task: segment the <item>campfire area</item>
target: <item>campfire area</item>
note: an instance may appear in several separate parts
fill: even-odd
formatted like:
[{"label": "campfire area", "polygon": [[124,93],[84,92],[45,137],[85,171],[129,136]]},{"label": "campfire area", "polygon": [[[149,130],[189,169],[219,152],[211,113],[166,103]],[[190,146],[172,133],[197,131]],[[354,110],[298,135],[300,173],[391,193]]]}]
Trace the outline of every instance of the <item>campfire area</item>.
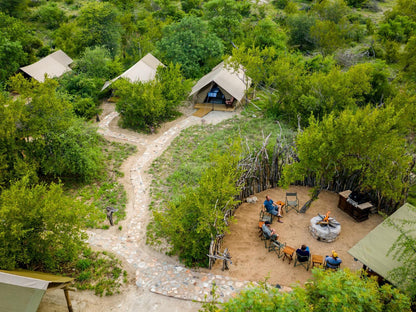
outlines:
[{"label": "campfire area", "polygon": [[[307,270],[301,266],[294,267],[294,260],[289,264],[287,259],[279,258],[275,252],[266,250],[264,242],[259,236],[258,226],[259,222],[259,214],[266,195],[270,195],[273,201],[285,201],[285,192],[297,192],[300,209],[310,198],[309,187],[292,186],[287,190],[279,188],[267,190],[253,195],[257,197],[257,203],[242,203],[235,213],[235,221],[230,227],[230,233],[225,235],[221,251],[227,248],[232,258],[232,263],[227,271],[222,272],[222,261],[216,261],[211,272],[215,274],[220,274],[237,278],[241,280],[262,281],[267,277],[270,284],[278,284],[282,286],[289,286],[295,283],[305,283],[311,276],[311,269]],[[346,252],[384,220],[377,214],[371,214],[367,220],[359,223],[345,212],[338,208],[339,194],[323,190],[305,213],[296,213],[295,209],[288,212],[284,211],[282,223],[278,223],[276,218],[271,225],[279,235],[279,241],[297,249],[303,244],[308,246],[312,255],[318,255],[322,256],[331,255],[331,251],[335,250],[342,261],[341,268],[349,268],[353,270],[360,270],[363,264],[355,260]],[[324,215],[330,210],[330,216],[336,219],[342,226],[341,232],[336,240],[332,242],[319,241],[312,236],[309,230],[310,220],[319,214]]]}]

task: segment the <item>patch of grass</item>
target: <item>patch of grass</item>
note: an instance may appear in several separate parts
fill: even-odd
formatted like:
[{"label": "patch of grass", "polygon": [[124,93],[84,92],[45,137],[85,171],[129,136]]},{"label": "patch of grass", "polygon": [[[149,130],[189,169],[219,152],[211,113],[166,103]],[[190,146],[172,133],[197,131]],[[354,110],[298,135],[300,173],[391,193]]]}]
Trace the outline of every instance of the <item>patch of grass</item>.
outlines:
[{"label": "patch of grass", "polygon": [[[152,196],[150,210],[159,211],[163,210],[163,201],[176,201],[183,193],[184,187],[193,187],[197,185],[200,178],[205,169],[210,165],[210,155],[216,149],[220,150],[225,150],[229,143],[241,137],[245,150],[248,145],[251,151],[261,146],[266,136],[272,134],[269,140],[269,149],[272,150],[275,144],[277,136],[280,132],[279,125],[273,120],[256,115],[253,119],[254,112],[250,112],[240,117],[227,120],[217,125],[213,125],[193,126],[183,131],[171,144],[167,150],[158,158],[153,162],[149,171],[153,174],[150,192]],[[161,245],[157,227],[151,221],[147,228],[147,243],[154,245]],[[281,135],[291,137],[293,132],[286,126]]]},{"label": "patch of grass", "polygon": [[106,252],[95,252],[88,249],[84,253],[83,258],[79,259],[75,266],[75,271],[72,276],[75,277],[75,282],[74,286],[78,289],[83,290],[94,290],[96,295],[102,296],[104,295],[108,296],[118,292],[123,283],[127,283],[127,272],[122,270],[120,261],[113,254]]},{"label": "patch of grass", "polygon": [[104,141],[102,149],[106,163],[106,172],[101,175],[101,178],[93,183],[82,185],[72,184],[68,191],[72,193],[82,201],[89,206],[89,215],[86,221],[86,226],[91,228],[95,227],[105,229],[109,229],[106,219],[106,207],[110,206],[119,210],[113,214],[114,223],[116,224],[125,218],[126,214],[125,210],[127,202],[127,195],[122,184],[116,180],[123,175],[120,169],[123,162],[131,155],[137,151],[136,147],[132,145],[115,142]]}]

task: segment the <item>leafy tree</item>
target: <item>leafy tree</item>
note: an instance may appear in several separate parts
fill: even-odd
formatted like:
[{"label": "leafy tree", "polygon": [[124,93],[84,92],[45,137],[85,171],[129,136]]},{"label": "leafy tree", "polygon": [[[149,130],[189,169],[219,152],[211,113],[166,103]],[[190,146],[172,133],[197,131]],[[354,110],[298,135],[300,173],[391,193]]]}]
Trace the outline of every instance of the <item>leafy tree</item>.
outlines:
[{"label": "leafy tree", "polygon": [[389,18],[385,23],[380,24],[378,34],[383,40],[391,41],[395,41],[403,43],[406,43],[411,36],[416,34],[416,22],[410,19],[408,16],[397,15],[393,18]]},{"label": "leafy tree", "polygon": [[202,0],[181,0],[181,6],[183,11],[187,13],[191,13],[189,12],[195,13],[199,12],[201,8],[202,4]]},{"label": "leafy tree", "polygon": [[87,125],[81,120],[74,120],[68,128],[62,129],[58,132],[50,131],[44,134],[42,139],[33,141],[30,145],[30,155],[39,162],[39,174],[46,176],[59,177],[64,178],[69,177],[79,179],[85,181],[90,181],[98,176],[102,168],[102,153],[100,149],[100,140],[95,128]]},{"label": "leafy tree", "polygon": [[40,7],[37,12],[35,16],[38,21],[46,26],[46,28],[51,29],[55,29],[59,27],[66,19],[65,12],[61,9],[58,7],[56,3],[52,2]]},{"label": "leafy tree", "polygon": [[90,2],[81,8],[77,23],[80,28],[80,37],[76,38],[79,46],[85,47],[103,46],[108,50],[113,57],[119,52],[122,31],[120,21],[120,14],[116,7],[110,3],[106,2]]},{"label": "leafy tree", "polygon": [[220,39],[214,34],[208,31],[206,24],[199,18],[191,16],[187,16],[177,23],[172,23],[164,28],[164,36],[157,44],[158,50],[163,59],[174,64],[180,64],[183,72],[186,78],[197,77],[201,75],[219,61],[223,53],[223,46]]},{"label": "leafy tree", "polygon": [[185,80],[181,72],[180,64],[173,65],[175,64],[171,63],[166,67],[159,67],[157,73],[156,79],[161,89],[161,94],[165,103],[165,111],[164,115],[168,118],[173,117],[177,115],[177,109],[181,102],[185,100],[191,89],[190,81]]},{"label": "leafy tree", "polygon": [[0,31],[0,65],[1,63],[0,72],[0,82],[4,82],[20,68],[21,64],[24,64],[27,58],[27,54],[23,50],[23,48],[19,42],[13,42],[2,36],[2,34]]},{"label": "leafy tree", "polygon": [[[4,99],[3,115],[9,119],[8,124],[14,131],[4,131],[4,153],[11,153],[8,164],[9,175],[19,175],[22,171],[20,167],[21,159],[31,167],[23,167],[24,171],[35,172],[42,176],[54,177],[69,177],[82,180],[87,180],[95,176],[100,172],[102,161],[98,137],[94,129],[88,127],[74,117],[72,105],[56,92],[57,82],[47,78],[43,84],[35,81],[27,81],[19,74],[11,79],[11,88],[22,94],[15,104],[7,106],[10,100]],[[31,102],[26,103],[29,97]]]},{"label": "leafy tree", "polygon": [[163,20],[170,19],[177,21],[181,20],[184,16],[184,12],[179,9],[177,4],[176,1],[164,0],[155,0],[154,3],[157,6],[153,13],[154,16]]},{"label": "leafy tree", "polygon": [[247,37],[244,41],[246,46],[254,46],[263,49],[266,47],[273,47],[277,50],[286,50],[287,35],[280,29],[278,24],[277,24],[269,18],[265,18],[258,21],[254,26],[254,27],[250,25],[251,27],[245,31]]},{"label": "leafy tree", "polygon": [[224,44],[229,46],[235,39],[241,35],[241,29],[240,25],[244,15],[247,15],[250,10],[251,3],[246,0],[241,1],[225,0],[210,0],[204,4],[204,9],[205,17],[208,21],[210,28],[218,37],[222,39]]},{"label": "leafy tree", "polygon": [[405,147],[405,140],[398,131],[400,114],[395,113],[394,108],[390,106],[384,109],[376,109],[368,107],[361,109],[352,110],[347,108],[337,116],[334,112],[324,117],[320,123],[311,117],[309,127],[297,135],[296,144],[298,162],[288,165],[284,169],[284,180],[286,184],[309,177],[315,179],[315,185],[320,186],[336,184],[341,185],[352,185],[357,189],[375,192],[380,204],[382,198],[399,202],[403,200],[403,192],[408,186],[406,177],[412,161]]},{"label": "leafy tree", "polygon": [[10,57],[10,62],[4,61],[1,62],[1,67],[10,68],[18,64],[21,66],[26,65],[32,61],[36,61],[37,60],[36,56],[43,46],[42,42],[26,24],[16,18],[11,17],[0,11],[0,39],[3,53]]},{"label": "leafy tree", "polygon": [[409,17],[414,21],[416,21],[416,4],[414,1],[410,0],[398,0],[395,7],[394,6],[393,14],[397,14],[404,15]]},{"label": "leafy tree", "polygon": [[184,193],[177,203],[170,202],[165,212],[155,212],[155,219],[159,227],[159,231],[164,235],[166,235],[172,247],[172,253],[176,254],[189,266],[197,265],[200,266],[206,266],[208,262],[207,254],[211,240],[217,235],[225,233],[228,225],[224,219],[224,212],[237,204],[235,197],[239,192],[236,182],[241,173],[237,166],[239,161],[241,152],[239,142],[234,142],[225,152],[221,154],[217,151],[213,152],[210,158],[212,160],[211,165],[202,175],[196,187],[187,186]]},{"label": "leafy tree", "polygon": [[75,61],[73,66],[76,73],[80,73],[85,74],[86,77],[98,78],[102,78],[107,80],[113,78],[122,72],[121,64],[117,61],[113,61],[110,54],[108,50],[103,47],[96,47],[90,48],[88,46],[82,54],[80,58]]},{"label": "leafy tree", "polygon": [[369,0],[348,0],[346,1],[348,5],[352,6],[357,8],[362,7],[367,3],[368,3]]},{"label": "leafy tree", "polygon": [[340,22],[342,18],[348,14],[350,10],[344,0],[322,0],[324,1],[315,2],[314,7],[313,5],[312,12],[318,16],[321,21],[330,21],[336,24]]},{"label": "leafy tree", "polygon": [[114,90],[114,95],[119,98],[116,104],[116,110],[121,114],[121,127],[130,128],[136,130],[149,131],[153,127],[157,127],[164,112],[164,104],[162,100],[161,90],[157,86],[156,81],[151,81],[144,83],[140,81],[132,83],[124,79],[119,79],[113,84]]},{"label": "leafy tree", "polygon": [[18,17],[22,16],[25,12],[27,8],[29,1],[30,0],[0,0],[0,10],[12,16]]},{"label": "leafy tree", "polygon": [[314,41],[318,49],[325,55],[329,54],[333,52],[337,49],[343,46],[345,43],[343,39],[343,35],[341,31],[336,24],[332,21],[328,20],[320,21],[319,20],[311,27],[310,32],[311,37]]},{"label": "leafy tree", "polygon": [[171,64],[165,68],[158,68],[156,79],[145,83],[139,81],[134,83],[121,79],[117,80],[114,84],[114,94],[119,98],[116,105],[116,110],[122,115],[122,126],[136,130],[151,131],[160,125],[160,123],[178,115],[176,109],[187,96],[190,88],[189,82],[185,81],[180,71],[180,66]]},{"label": "leafy tree", "polygon": [[287,23],[289,31],[289,43],[293,46],[298,48],[303,51],[313,50],[315,46],[315,41],[312,39],[310,31],[311,27],[316,24],[316,18],[313,16],[305,14],[296,14],[288,16]]},{"label": "leafy tree", "polygon": [[412,36],[409,40],[406,45],[403,53],[401,56],[400,62],[403,67],[403,76],[407,79],[413,82],[416,82],[416,36]]},{"label": "leafy tree", "polygon": [[305,285],[305,289],[300,286],[295,286],[292,292],[288,293],[280,293],[278,289],[265,286],[255,287],[242,291],[238,296],[225,303],[220,311],[228,312],[247,311],[257,312],[264,311],[300,312],[313,311],[321,312],[330,311],[373,311],[377,312],[392,311],[405,311],[410,312],[410,305],[409,298],[387,284],[380,288],[375,280],[362,276],[358,273],[353,273],[348,270],[339,270],[335,272],[331,272],[320,269],[313,269],[313,279]]},{"label": "leafy tree", "polygon": [[87,212],[85,206],[78,201],[64,195],[62,185],[57,184],[46,185],[42,184],[31,186],[26,178],[12,184],[10,188],[3,190],[0,196],[0,240],[2,247],[0,251],[0,269],[9,269],[22,268],[32,270],[45,270],[51,272],[57,272],[70,265],[77,259],[85,245],[86,234],[81,231],[84,218]]},{"label": "leafy tree", "polygon": [[59,28],[55,30],[53,35],[54,41],[57,47],[61,49],[70,56],[74,57],[81,53],[85,47],[83,47],[81,43],[79,38],[82,36],[81,29],[74,20],[69,22],[61,24]]}]

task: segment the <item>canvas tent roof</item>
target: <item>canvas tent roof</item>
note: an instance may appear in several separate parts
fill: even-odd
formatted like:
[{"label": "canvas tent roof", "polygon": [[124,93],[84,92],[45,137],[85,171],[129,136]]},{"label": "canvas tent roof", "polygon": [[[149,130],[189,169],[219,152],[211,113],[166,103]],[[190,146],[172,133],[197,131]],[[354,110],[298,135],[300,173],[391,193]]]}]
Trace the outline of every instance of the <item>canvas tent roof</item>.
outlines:
[{"label": "canvas tent roof", "polygon": [[233,69],[229,68],[225,66],[224,62],[221,62],[209,73],[201,78],[195,85],[192,89],[190,96],[194,95],[203,89],[208,85],[214,81],[220,88],[224,90],[240,102],[243,99],[246,89],[250,82],[250,78],[246,77],[242,67],[237,71]]},{"label": "canvas tent roof", "polygon": [[123,73],[117,77],[105,83],[101,91],[107,88],[113,82],[120,78],[124,78],[129,80],[132,82],[140,81],[145,82],[153,80],[155,78],[157,69],[160,66],[165,66],[153,55],[149,53],[127,70]]},{"label": "canvas tent roof", "polygon": [[45,74],[50,78],[55,77],[59,77],[66,72],[71,71],[71,69],[69,66],[73,61],[70,57],[61,50],[59,50],[43,58],[37,62],[27,66],[19,68],[24,72],[35,79],[40,82],[44,82],[45,78]]},{"label": "canvas tent roof", "polygon": [[0,312],[36,312],[46,289],[54,287],[62,287],[73,280],[73,278],[59,276],[45,273],[22,270],[16,271],[10,271],[0,270]]},{"label": "canvas tent roof", "polygon": [[[390,248],[394,244],[401,233],[397,228],[397,227],[389,225],[390,222],[397,225],[402,225],[402,220],[416,222],[416,208],[410,204],[406,203],[382,223],[380,224],[348,251],[348,253],[370,268],[375,272],[393,284],[396,282],[388,275],[390,271],[402,265],[400,262],[393,258],[394,253],[387,255]],[[412,235],[412,237],[416,237],[416,230],[413,224],[404,224],[404,230],[412,230],[406,235]]]}]

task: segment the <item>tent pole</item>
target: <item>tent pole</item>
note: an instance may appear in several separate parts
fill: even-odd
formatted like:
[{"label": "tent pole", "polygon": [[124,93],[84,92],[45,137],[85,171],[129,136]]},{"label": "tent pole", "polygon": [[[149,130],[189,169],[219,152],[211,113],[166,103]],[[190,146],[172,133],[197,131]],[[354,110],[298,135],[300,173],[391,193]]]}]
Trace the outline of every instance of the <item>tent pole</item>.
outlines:
[{"label": "tent pole", "polygon": [[69,312],[73,312],[73,310],[69,295],[68,290],[69,292],[68,286],[65,286],[64,291],[65,296],[67,304],[68,310]]}]

